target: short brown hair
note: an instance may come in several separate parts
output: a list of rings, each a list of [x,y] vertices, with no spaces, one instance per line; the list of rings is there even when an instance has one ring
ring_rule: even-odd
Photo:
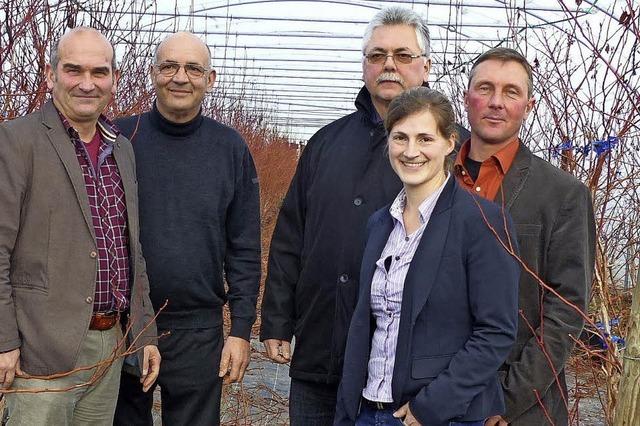
[[[388,135],[397,122],[409,116],[423,112],[428,111],[432,114],[436,122],[437,129],[441,136],[448,139],[452,136],[457,136],[455,114],[452,106],[448,98],[443,94],[433,89],[425,87],[418,87],[407,90],[392,100],[389,106],[386,118],[384,122]],[[453,160],[451,156],[445,157],[444,171],[450,170],[453,164]]]
[[[490,60],[497,60],[503,62],[514,61],[520,64],[525,70],[527,75],[528,97],[532,97],[533,87],[533,74],[532,67],[524,56],[515,50],[513,49],[501,47],[493,48],[485,52],[478,57],[471,68],[469,76],[468,89],[475,72],[476,67],[481,63]]]

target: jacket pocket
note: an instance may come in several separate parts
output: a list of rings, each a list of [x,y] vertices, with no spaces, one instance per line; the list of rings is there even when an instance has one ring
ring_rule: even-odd
[[[411,375],[413,379],[435,378],[444,370],[447,368],[452,358],[455,354],[443,354],[445,355],[440,355],[417,358],[414,358],[412,362]]]

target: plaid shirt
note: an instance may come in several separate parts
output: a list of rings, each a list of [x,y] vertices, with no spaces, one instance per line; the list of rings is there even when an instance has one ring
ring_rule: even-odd
[[[78,133],[64,116],[58,111],[64,127],[74,144],[77,158],[81,168],[88,197],[97,248],[97,266],[95,294],[93,308],[93,312],[125,311],[128,305],[129,293],[129,247],[125,195],[121,177],[113,155],[114,142],[119,132],[111,122],[102,115],[98,121],[97,128],[101,137],[98,159],[98,168],[94,168],[89,158],[87,150]]]

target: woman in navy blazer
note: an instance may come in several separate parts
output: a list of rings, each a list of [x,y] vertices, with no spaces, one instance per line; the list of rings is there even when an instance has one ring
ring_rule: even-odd
[[[393,203],[373,214],[367,226],[368,237],[361,268],[361,286],[357,305],[349,329],[343,372],[337,402],[336,425],[398,424],[436,426],[463,425],[482,425],[486,418],[505,411],[498,370],[507,356],[516,337],[519,264],[506,248],[516,251],[511,221],[499,206],[471,194],[460,188],[448,170],[455,139],[454,112],[447,98],[435,90],[421,87],[407,91],[391,102],[385,123],[389,136],[389,156],[392,167],[402,181],[404,188]]]

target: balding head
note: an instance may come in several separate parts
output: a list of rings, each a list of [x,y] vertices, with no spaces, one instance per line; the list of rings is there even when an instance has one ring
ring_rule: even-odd
[[[60,59],[60,52],[63,47],[64,49],[64,43],[70,39],[78,36],[95,36],[98,42],[103,42],[108,45],[111,51],[111,62],[112,70],[116,70],[116,65],[115,50],[113,46],[105,36],[94,28],[86,27],[76,27],[68,31],[54,43],[51,49],[49,62],[54,70],[56,69]]]
[[[182,45],[191,49],[200,50],[203,58],[203,63],[207,68],[211,68],[211,52],[209,46],[196,36],[189,32],[178,32],[168,36],[160,43],[156,47],[154,54],[154,63],[157,64],[161,61],[161,51],[165,48]]]
[[[215,81],[216,73],[211,67],[211,56],[208,46],[199,38],[189,32],[181,32],[171,35],[164,39],[157,47],[154,57],[154,64],[151,68],[151,77],[157,96],[156,105],[161,115],[170,121],[177,123],[183,123],[191,120],[196,117],[201,109],[202,103],[207,92],[212,89]]]

